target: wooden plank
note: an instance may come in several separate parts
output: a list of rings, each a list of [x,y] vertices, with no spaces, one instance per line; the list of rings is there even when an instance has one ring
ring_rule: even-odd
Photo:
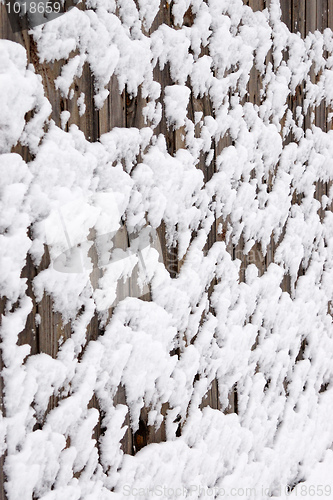
[[[5,490],[5,486],[6,478],[4,470],[5,459],[5,455],[2,455],[0,458],[0,500],[6,500],[7,498]]]
[[[109,94],[103,106],[99,111],[98,115],[99,119],[99,129],[100,135],[110,131],[115,127],[126,127],[125,95],[125,90],[120,94],[117,78],[114,74],[111,78],[107,88],[109,90]]]
[[[328,7],[327,0],[325,2],[322,0],[317,0],[316,5],[316,28],[322,33],[328,25]],[[327,131],[326,122],[327,124],[327,114],[326,103],[323,101],[315,110],[315,125],[320,128],[325,132]],[[315,198],[319,201],[321,201],[323,195],[327,195],[328,187],[326,183],[318,182],[316,184]],[[325,212],[321,207],[318,213],[322,221],[325,216]],[[315,75],[315,80],[317,83],[320,79],[321,74]]]
[[[221,218],[216,220],[216,241],[224,241],[226,244],[226,249],[233,258],[235,258],[234,246],[231,240],[226,241],[226,235],[230,219],[228,216],[227,220],[223,220],[221,216]],[[214,147],[215,151],[214,153],[215,165],[219,156],[225,148],[231,146],[232,140],[230,136],[228,130],[227,133],[216,142]],[[235,385],[230,391],[228,395],[228,407],[224,411],[225,414],[232,413],[237,413],[237,388]],[[223,227],[222,232],[218,233],[217,229],[221,223],[222,227]],[[217,405],[220,406],[219,397],[217,400]]]
[[[5,39],[10,40],[25,46],[25,41],[27,34],[21,32],[13,33],[11,25],[8,18],[6,8],[4,4],[0,4],[0,39]],[[6,500],[7,496],[5,490],[5,483],[6,479],[4,470],[6,453],[0,457],[0,500]],[[3,398],[4,394],[3,378],[2,378],[1,374],[4,367],[0,350],[0,409],[4,418],[6,415],[6,411]],[[32,336],[28,334],[28,328],[26,325],[26,339],[24,333],[20,335],[20,341],[24,343],[30,340],[33,345],[32,350],[34,351],[36,345],[33,341]],[[6,300],[5,298],[0,298],[0,319],[4,313]],[[23,278],[25,273],[27,278],[29,273],[30,268],[26,266],[22,276]],[[33,322],[33,315],[29,315],[28,321]],[[26,156],[27,152],[26,150],[22,151],[22,157]]]
[[[317,17],[316,28],[322,33],[328,24],[328,14],[327,1],[325,2],[322,0],[317,0],[316,13]],[[324,131],[326,131],[326,105],[323,101],[316,109],[316,116],[315,120],[316,126],[320,127]],[[320,75],[317,75],[316,82],[318,82],[320,78]]]
[[[210,406],[211,408],[220,410],[221,407],[219,397],[218,382],[215,378],[212,382],[210,389],[208,390],[200,406],[200,409],[203,409],[205,407]],[[234,399],[234,397],[231,397],[229,403],[229,407],[223,412],[226,414],[235,412]]]
[[[124,425],[128,427],[121,441],[121,448],[124,453],[132,455],[134,454],[133,443],[133,434],[131,430],[131,426],[130,417],[129,411],[128,411],[125,418]],[[114,398],[114,405],[121,404],[126,404],[126,394],[124,386],[120,385],[117,390],[117,392]]]
[[[263,0],[249,0],[247,4],[253,11],[260,11],[264,10],[265,6],[265,1]]]
[[[71,333],[71,329],[70,324],[63,325],[62,319],[60,313],[55,313],[53,310],[52,300],[50,296],[44,294],[41,302],[37,304],[37,312],[40,316],[40,322],[37,328],[38,336],[38,351],[48,354],[54,358],[57,356],[59,345],[59,341],[62,341],[70,337]],[[37,273],[49,267],[50,260],[47,248],[40,264],[38,268]]]
[[[176,137],[174,131],[168,126],[165,118],[164,99],[164,91],[165,87],[173,83],[170,76],[169,65],[168,63],[161,71],[158,65],[154,68],[153,73],[154,81],[160,83],[161,87],[161,95],[159,101],[162,106],[162,120],[153,132],[157,136],[162,133],[165,138],[169,154],[174,155],[176,148]],[[145,444],[156,443],[166,440],[165,420],[162,423],[158,430],[153,426],[148,426],[148,408],[143,408],[140,416],[139,429],[133,437],[133,451],[136,452]],[[177,257],[177,248],[170,249],[167,245],[165,225],[163,221],[157,231],[161,244],[163,255],[163,261],[169,271],[172,278],[176,276],[178,272]],[[150,29],[148,35],[154,32],[160,25],[165,24],[172,27],[171,5],[163,1]],[[127,109],[127,127],[131,122],[131,114],[133,118],[133,112],[130,104]],[[147,102],[138,95],[139,100],[137,104],[139,107],[140,114],[142,114],[142,108]],[[142,117],[138,116],[135,121],[136,125],[140,127],[144,125]],[[168,404],[162,405],[161,414],[165,418],[168,407]],[[151,295],[146,293],[146,299],[151,300]]]
[[[214,111],[212,107],[210,99],[208,95],[201,96],[200,98],[195,98],[192,91],[191,94],[188,109],[188,118],[195,124],[195,113],[200,112],[203,119],[207,116],[214,116]],[[203,172],[204,182],[207,183],[213,176],[216,171],[216,144],[213,139],[211,146],[211,150],[213,150],[213,156],[208,165],[207,160],[209,153],[201,153],[197,167]],[[212,383],[201,403],[200,408],[208,406],[215,409],[219,409],[220,405],[217,378]],[[205,256],[217,240],[217,221],[214,220],[203,250]],[[181,148],[185,146],[182,136],[186,133],[183,127],[176,131],[175,143],[176,149]],[[190,8],[185,15],[185,22],[189,25],[193,24],[194,19]],[[214,287],[217,283],[215,279],[211,282],[208,292],[208,299],[213,294]],[[195,133],[196,137],[200,137],[200,125],[195,126]],[[208,46],[202,49],[201,55],[209,55]],[[179,263],[179,271],[182,263]]]
[[[161,95],[158,101],[162,106],[162,118],[160,122],[154,130],[155,135],[163,134],[165,138],[167,147],[169,154],[173,155],[175,151],[175,140],[173,130],[168,127],[165,116],[164,101],[164,91],[165,87],[172,84],[172,81],[170,75],[169,63],[165,65],[164,70],[160,70],[159,65],[154,68],[153,73],[154,81],[158,82],[161,86]],[[168,248],[166,236],[165,224],[163,222],[157,230],[158,236],[161,243],[163,254],[163,261],[172,278],[176,277],[178,272],[177,257],[177,248]],[[171,7],[169,3],[161,2],[160,9],[151,26],[150,33],[154,32],[161,24],[165,24],[171,26],[172,22],[171,17]]]
[[[295,34],[299,32],[304,39],[305,36],[306,27],[305,24],[305,8],[306,0],[292,0],[292,30]]]
[[[307,0],[305,6],[305,15],[306,33],[312,32],[312,34],[315,30],[317,25],[317,0]],[[319,3],[323,0],[318,0]]]
[[[19,43],[24,46],[26,46],[26,41],[28,37],[27,30],[15,32],[13,32],[11,24],[9,21],[9,19],[6,8],[4,3],[0,3],[0,39],[5,39],[13,41]]]
[[[4,387],[3,382],[2,371],[4,367],[1,350],[0,351],[0,410],[3,417],[7,416],[6,415],[6,410],[4,404],[3,405],[4,399]],[[5,479],[4,466],[6,453],[0,456],[0,500],[6,500],[6,496],[4,487],[5,483]],[[4,312],[5,300],[0,298],[0,327],[1,325],[2,315]]]
[[[67,131],[71,124],[77,125],[82,132],[84,132],[86,139],[92,142],[96,141],[100,135],[99,124],[100,126],[99,114],[94,105],[94,86],[93,77],[90,68],[86,62],[83,68],[82,76],[76,79],[74,83],[71,87],[72,95],[73,95],[71,99],[62,96],[58,90],[55,91],[56,96],[50,101],[55,103],[53,107],[57,110],[57,120],[56,124],[60,127],[60,115],[63,110],[67,110],[70,112],[70,116],[67,126]],[[82,96],[84,98],[85,110],[84,114],[80,113],[80,107],[78,104],[78,99]]]
[[[327,9],[327,27],[333,30],[333,0],[325,0],[327,1],[326,5]],[[333,128],[333,121],[331,118],[329,123],[328,121],[329,117],[333,112],[333,108],[332,105],[328,105],[326,111],[326,120],[327,118],[326,125],[327,131],[332,130]],[[333,184],[332,182],[328,182],[326,186],[326,194],[328,195],[331,188]],[[328,207],[327,209],[332,211],[333,209],[333,203],[331,203]],[[331,315],[332,313],[332,309],[331,304],[329,304],[329,309]]]
[[[39,353],[39,343],[38,326],[36,323],[36,319],[37,307],[35,297],[33,293],[32,286],[32,282],[36,274],[36,270],[29,254],[27,254],[26,264],[22,271],[21,277],[26,279],[27,287],[27,295],[32,299],[33,305],[32,310],[28,316],[25,326],[24,330],[19,334],[18,345],[30,344],[31,349],[30,354],[33,355]]]
[[[306,1],[305,16],[305,28],[306,34],[315,32],[316,26],[317,14],[316,1],[314,0],[312,1]],[[312,118],[311,120],[312,106],[307,112],[304,119],[305,125],[305,129],[311,128],[311,124]],[[309,75],[311,82],[314,83],[315,81],[315,76],[313,66],[310,70]]]
[[[292,30],[292,0],[280,0],[281,12],[282,12],[281,19],[287,26],[290,31]]]
[[[245,282],[245,275],[248,265],[255,264],[258,269],[260,275],[262,275],[266,269],[266,261],[262,253],[261,246],[258,242],[253,246],[246,256],[243,251],[245,243],[242,236],[238,244],[238,245],[234,247],[234,253],[235,257],[241,260],[240,275],[240,280]],[[253,66],[251,70],[248,84],[246,100],[251,103],[259,106],[261,103],[262,75],[253,64]],[[255,177],[255,169],[252,170],[251,177]],[[273,56],[269,53],[266,59]],[[263,1],[261,7],[264,8]]]
[[[327,17],[328,15],[327,23],[328,27],[332,30],[333,30],[333,0],[327,0]]]

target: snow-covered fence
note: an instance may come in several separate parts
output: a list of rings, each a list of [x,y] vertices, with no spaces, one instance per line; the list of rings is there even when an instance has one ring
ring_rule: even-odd
[[[0,212],[2,395],[0,429],[0,451],[4,454],[0,498],[17,499],[134,498],[136,489],[168,487],[196,498],[210,488],[220,488],[220,496],[232,498],[235,485],[252,498],[266,497],[303,480],[333,442],[333,425],[328,415],[332,407],[332,213],[333,144],[332,137],[332,34],[333,0],[281,1],[281,14],[278,1],[176,0],[168,5],[155,0],[87,0],[59,18],[29,32],[12,30],[4,4],[0,6]]]

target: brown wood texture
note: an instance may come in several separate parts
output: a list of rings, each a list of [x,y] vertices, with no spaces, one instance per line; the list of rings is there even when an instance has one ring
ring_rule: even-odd
[[[60,73],[64,61],[41,64],[38,59],[35,43],[27,31],[13,33],[3,4],[0,4],[0,38],[7,39],[20,43],[26,48],[29,62],[33,64],[37,73],[42,75],[45,93],[52,105],[52,117],[57,125],[60,126],[60,115],[63,110],[70,110],[70,118],[67,127],[74,123],[82,130],[88,140],[95,141],[103,134],[117,127],[143,127],[142,109],[146,102],[142,97],[140,91],[137,96],[131,96],[125,90],[120,94],[116,77],[112,77],[108,85],[109,95],[101,110],[96,111],[93,101],[94,83],[89,67],[85,64],[81,78],[76,80],[73,86],[74,97],[70,99],[63,97],[55,87],[54,81]],[[45,295],[40,303],[36,303],[31,285],[33,277],[41,270],[48,266],[49,260],[46,252],[40,265],[37,269],[29,257],[21,276],[27,278],[28,294],[33,300],[33,309],[29,317],[25,328],[20,335],[19,342],[31,344],[31,353],[45,352],[55,357],[57,353],[59,337],[63,336],[67,339],[71,334],[70,325],[64,325],[60,315],[52,310],[52,299]],[[291,31],[300,33],[302,37],[316,29],[322,31],[327,27],[333,28],[333,0],[281,0],[282,19]],[[125,424],[129,427],[122,441],[123,452],[133,454],[146,444],[165,440],[165,429],[163,424],[159,430],[148,427],[148,409],[144,408],[141,413],[139,429],[134,435],[130,429],[130,419],[128,414]],[[250,255],[244,255],[241,241],[236,247],[229,241],[228,250],[232,256],[241,260],[240,280],[244,280],[244,270],[248,264],[255,263],[262,275],[274,258],[274,245],[273,241],[264,257],[258,244],[254,246]],[[167,125],[164,113],[162,119],[155,130],[156,134],[163,133],[166,139],[168,150],[172,155],[184,145],[183,130],[174,131]],[[177,248],[171,249],[167,247],[164,224],[158,230],[163,250],[163,257],[171,277],[175,277],[180,270],[181,264],[177,257]],[[214,158],[207,167],[206,156],[202,155],[198,166],[203,172],[206,183],[215,172],[216,159],[223,149],[231,144],[230,136],[225,136],[218,143],[211,146],[214,150]],[[261,79],[255,67],[251,72],[248,88],[247,100],[255,104],[260,104]],[[196,99],[192,97],[189,107],[189,118],[193,119],[195,112],[200,111],[205,115],[214,115],[208,96],[204,96]],[[172,26],[173,22],[170,4],[162,2],[159,12],[149,32],[153,32],[162,22]],[[217,383],[215,379],[201,406],[220,408]],[[161,103],[163,103],[164,90],[171,82],[168,65],[163,70],[155,68],[154,77],[161,85]],[[225,236],[218,233],[218,220],[212,226],[205,249],[207,253],[215,241],[220,240]],[[327,117],[325,108],[323,103],[315,111],[315,124],[325,130]],[[97,338],[100,332],[100,326],[96,316],[88,326],[87,339]],[[262,0],[243,0],[254,10],[263,10],[270,2]],[[225,412],[237,412],[237,386],[229,396],[229,407]],[[5,500],[3,461],[2,456],[0,466],[0,500]],[[126,404],[126,395],[124,387],[120,386],[115,398],[115,404]],[[86,112],[80,117],[77,100],[83,91],[85,95]],[[289,104],[292,110],[303,101],[303,89],[297,89],[295,100]],[[322,183],[317,186],[316,195],[318,200],[327,192],[328,186]],[[135,275],[130,281],[122,286],[127,287],[129,294],[136,286]],[[14,149],[25,159],[27,159],[27,150],[19,146]],[[185,23],[190,26],[193,21],[190,8],[185,17]],[[119,235],[119,246],[127,244],[125,235]],[[284,290],[290,291],[290,282],[286,279],[283,285]],[[304,122],[304,128],[310,125],[310,112]],[[5,302],[3,299],[0,303],[0,313],[4,312]],[[35,321],[37,312],[42,319],[38,326]],[[91,405],[98,408],[98,400],[92,400]],[[149,290],[145,289],[144,297],[149,300]],[[168,408],[165,404],[161,412],[166,415]],[[312,70],[311,77],[313,82],[317,77]],[[98,438],[100,431],[98,426],[94,436]],[[97,265],[97,254],[91,256]],[[55,400],[50,403],[51,407],[57,404]],[[2,393],[2,383],[0,377],[0,390]]]

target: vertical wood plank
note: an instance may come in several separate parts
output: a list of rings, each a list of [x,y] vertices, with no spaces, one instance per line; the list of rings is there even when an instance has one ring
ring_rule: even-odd
[[[294,33],[298,33],[298,31],[301,35],[303,39],[304,38],[306,34],[306,17],[305,12],[306,0],[293,0],[292,11],[293,9],[292,15],[293,29],[292,29]]]
[[[305,27],[306,33],[314,33],[316,26],[317,11],[316,4],[316,0],[311,1],[306,1],[305,18],[306,16],[305,23]],[[312,119],[311,118],[312,108],[310,108],[305,116],[305,128],[311,128],[311,123]],[[314,83],[315,79],[314,69],[311,67],[309,75],[311,82]]]
[[[54,358],[57,356],[59,345],[59,341],[62,341],[70,337],[71,333],[71,329],[70,324],[64,325],[60,314],[53,311],[52,298],[45,293],[41,301],[37,306],[37,312],[40,316],[40,323],[38,327],[38,352],[42,352],[48,354]],[[50,258],[46,247],[45,252],[37,272],[41,272],[43,270],[48,268],[50,263]]]
[[[327,9],[328,23],[327,21],[328,26],[332,31],[333,29],[333,0],[327,0]]]
[[[316,29],[322,32],[327,27],[328,23],[327,1],[325,2],[322,0],[316,0]],[[326,109],[325,102],[322,102],[316,109],[316,113],[315,122],[316,126],[320,127],[324,131],[326,131]],[[320,75],[317,75],[316,82],[319,82]]]
[[[164,101],[164,91],[165,87],[171,85],[172,81],[170,76],[169,63],[167,63],[162,71],[157,64],[153,71],[154,81],[158,82],[161,86],[161,95],[158,101],[162,104],[162,118],[160,122],[154,130],[155,135],[163,134],[165,138],[167,147],[169,154],[173,155],[175,151],[175,145],[174,132],[167,124],[165,116]],[[158,236],[161,243],[163,255],[163,261],[172,278],[176,277],[178,272],[177,257],[177,249],[168,247],[166,236],[166,231],[164,222],[163,222],[157,230]],[[172,22],[171,17],[171,7],[169,3],[162,1],[158,13],[155,18],[149,32],[154,32],[161,24],[165,24],[171,26]]]
[[[315,31],[317,23],[316,18],[317,20],[317,0],[312,0],[312,1],[307,0],[305,6],[305,14],[306,18],[305,21],[306,29],[306,33],[312,32],[313,33]],[[323,0],[318,0],[320,2]]]
[[[117,79],[114,74],[111,78],[107,88],[109,90],[109,94],[103,106],[100,110],[98,114],[99,120],[99,131],[101,135],[110,131],[115,127],[125,127],[126,125],[125,96],[125,92],[120,93]]]
[[[38,327],[35,320],[36,319],[37,307],[35,298],[33,293],[32,286],[32,282],[36,274],[36,270],[33,263],[30,255],[28,253],[26,261],[26,264],[22,271],[21,277],[26,279],[27,287],[27,295],[32,299],[33,305],[32,310],[28,316],[25,326],[24,330],[19,334],[18,345],[30,344],[31,349],[30,354],[33,355],[39,353],[39,340]]]
[[[5,487],[4,489],[5,483],[5,476],[4,469],[5,457],[5,453],[0,456],[0,500],[6,500]],[[4,389],[3,382],[2,371],[4,367],[1,350],[0,351],[0,410],[3,417],[5,417],[6,413],[5,408],[3,403],[4,399]],[[1,326],[2,316],[4,312],[5,304],[5,300],[0,298],[0,328]]]
[[[4,3],[0,3],[0,38],[10,40],[19,43],[24,46],[26,45],[26,40],[28,37],[27,30],[22,31],[18,31],[14,33],[12,29],[11,23],[10,23],[6,8]]]
[[[280,0],[280,4],[282,13],[281,19],[287,26],[290,31],[292,30],[292,0]]]
[[[249,0],[247,4],[253,11],[261,11],[265,8],[265,4],[264,0]]]
[[[154,130],[155,135],[163,134],[166,140],[167,148],[170,155],[174,155],[177,148],[176,142],[180,136],[176,140],[176,134],[167,124],[165,117],[164,100],[164,91],[165,87],[172,84],[168,63],[161,71],[158,65],[154,68],[153,73],[154,81],[158,82],[161,86],[161,95],[159,101],[162,106],[162,118],[160,122]],[[165,419],[157,430],[154,426],[148,426],[148,408],[143,408],[141,412],[138,432],[134,435],[133,440],[134,452],[138,452],[142,445],[161,442],[166,440]],[[171,249],[167,246],[165,225],[163,221],[157,231],[159,239],[161,243],[163,255],[163,260],[172,278],[176,277],[178,272],[177,257],[177,248]],[[159,10],[149,30],[148,35],[154,32],[160,25],[165,24],[172,27],[171,5],[167,2],[161,1]],[[141,127],[145,125],[142,118],[142,108],[146,103],[139,94],[137,103],[139,115],[135,120],[135,126]],[[133,112],[131,108],[132,103],[128,103],[127,112],[127,126],[131,125],[131,115],[133,118]],[[162,405],[161,413],[165,418],[168,407],[167,404]],[[150,292],[145,294],[146,299],[151,299]]]
[[[131,430],[131,426],[129,410],[126,415],[124,424],[127,428],[125,433],[121,441],[121,447],[122,451],[126,454],[133,455],[134,452],[133,447],[133,434]],[[124,386],[120,385],[117,390],[117,392],[114,398],[114,405],[122,404],[126,404],[126,394]]]
[[[316,0],[316,27],[321,33],[328,25],[328,6],[327,1],[321,0]],[[315,108],[315,125],[320,128],[325,132],[327,131],[326,123],[327,119],[325,102],[321,102],[321,104]],[[321,201],[323,195],[327,195],[327,184],[321,182],[317,182],[316,185],[315,198],[319,201]],[[319,215],[322,221],[325,215],[325,210],[319,209]],[[319,75],[315,75],[315,82],[319,81],[321,74],[317,74]]]

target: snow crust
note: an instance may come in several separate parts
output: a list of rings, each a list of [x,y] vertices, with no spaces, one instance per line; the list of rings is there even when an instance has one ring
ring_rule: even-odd
[[[44,94],[41,77],[28,65],[24,48],[12,42],[0,40],[0,240],[1,296],[7,299],[1,325],[4,395],[4,411],[0,418],[0,448],[5,454],[6,489],[9,500],[62,500],[132,498],[158,496],[160,486],[179,491],[191,498],[201,498],[217,487],[219,498],[235,498],[231,489],[237,488],[239,498],[255,498],[239,489],[255,488],[257,499],[280,495],[281,488],[308,479],[315,465],[326,456],[333,440],[332,408],[333,332],[329,305],[333,298],[333,244],[332,187],[320,201],[315,198],[317,182],[331,183],[333,176],[333,130],[325,132],[312,121],[304,132],[302,119],[309,108],[332,105],[332,31],[309,33],[304,40],[281,23],[279,2],[273,0],[269,10],[254,12],[239,0],[175,0],[173,6],[175,28],[162,24],[149,33],[160,2],[121,0],[90,0],[85,11],[73,8],[66,14],[32,31],[41,61],[67,60],[55,85],[66,97],[86,62],[94,75],[96,108],[101,108],[108,94],[106,85],[114,74],[120,89],[147,99],[145,128],[113,129],[91,144],[74,124],[65,132],[68,114],[62,114],[62,130],[49,117],[52,109]],[[130,279],[140,259],[133,254],[106,269],[95,287],[88,255],[94,230],[102,266],[111,244],[105,236],[120,230],[124,221],[129,235],[164,224],[170,248],[177,245],[183,264],[173,279],[153,246],[145,249],[145,268],[139,271],[139,283],[150,287],[152,301],[139,300],[140,294],[119,300],[108,323],[104,313],[116,301],[118,280]],[[29,356],[30,346],[16,344],[34,304],[27,293],[27,279],[20,276],[28,253],[38,266],[47,246],[52,263],[32,280],[37,302],[46,294],[52,298],[53,306],[71,326],[72,336],[62,342],[55,358],[45,353]],[[137,431],[142,408],[149,410],[149,425],[166,425],[166,442],[149,444],[134,456],[124,454],[120,446],[128,411],[133,432]],[[241,241],[248,256],[257,244],[265,255],[269,245],[275,244],[275,257],[261,276],[255,262],[247,266],[244,282],[239,279],[241,260],[230,255],[229,247]],[[53,262],[69,249],[65,227],[72,247],[79,248],[85,260],[80,272],[59,272]],[[168,151],[165,137],[154,132],[162,117],[161,102],[169,127],[184,134],[184,146],[174,154]],[[261,105],[246,102],[247,85],[252,67],[262,76]],[[105,323],[105,333],[96,340],[87,341],[87,326],[96,312]],[[194,122],[187,116],[190,99],[205,98],[211,102],[211,114],[196,112]],[[199,406],[215,379],[218,385],[221,410]],[[304,105],[295,118],[287,108],[298,86],[304,86]],[[226,236],[206,250],[205,245],[214,221],[226,228]],[[171,84],[163,90],[154,77],[154,68],[170,67]],[[217,167],[206,183],[198,165],[202,154]],[[19,142],[28,147],[34,158],[27,163],[11,149]],[[230,395],[237,386],[238,413],[227,413]],[[232,142],[214,157],[213,145],[228,135]],[[120,384],[126,390],[126,405],[113,403]],[[193,26],[183,26],[183,17],[190,6],[194,15]],[[92,432],[98,423],[106,430],[97,444]],[[291,294],[283,291],[283,277],[290,276]],[[79,96],[80,115],[85,114],[85,95]],[[94,395],[98,398],[100,411],[88,406]],[[56,406],[48,411],[50,399],[58,397]]]

